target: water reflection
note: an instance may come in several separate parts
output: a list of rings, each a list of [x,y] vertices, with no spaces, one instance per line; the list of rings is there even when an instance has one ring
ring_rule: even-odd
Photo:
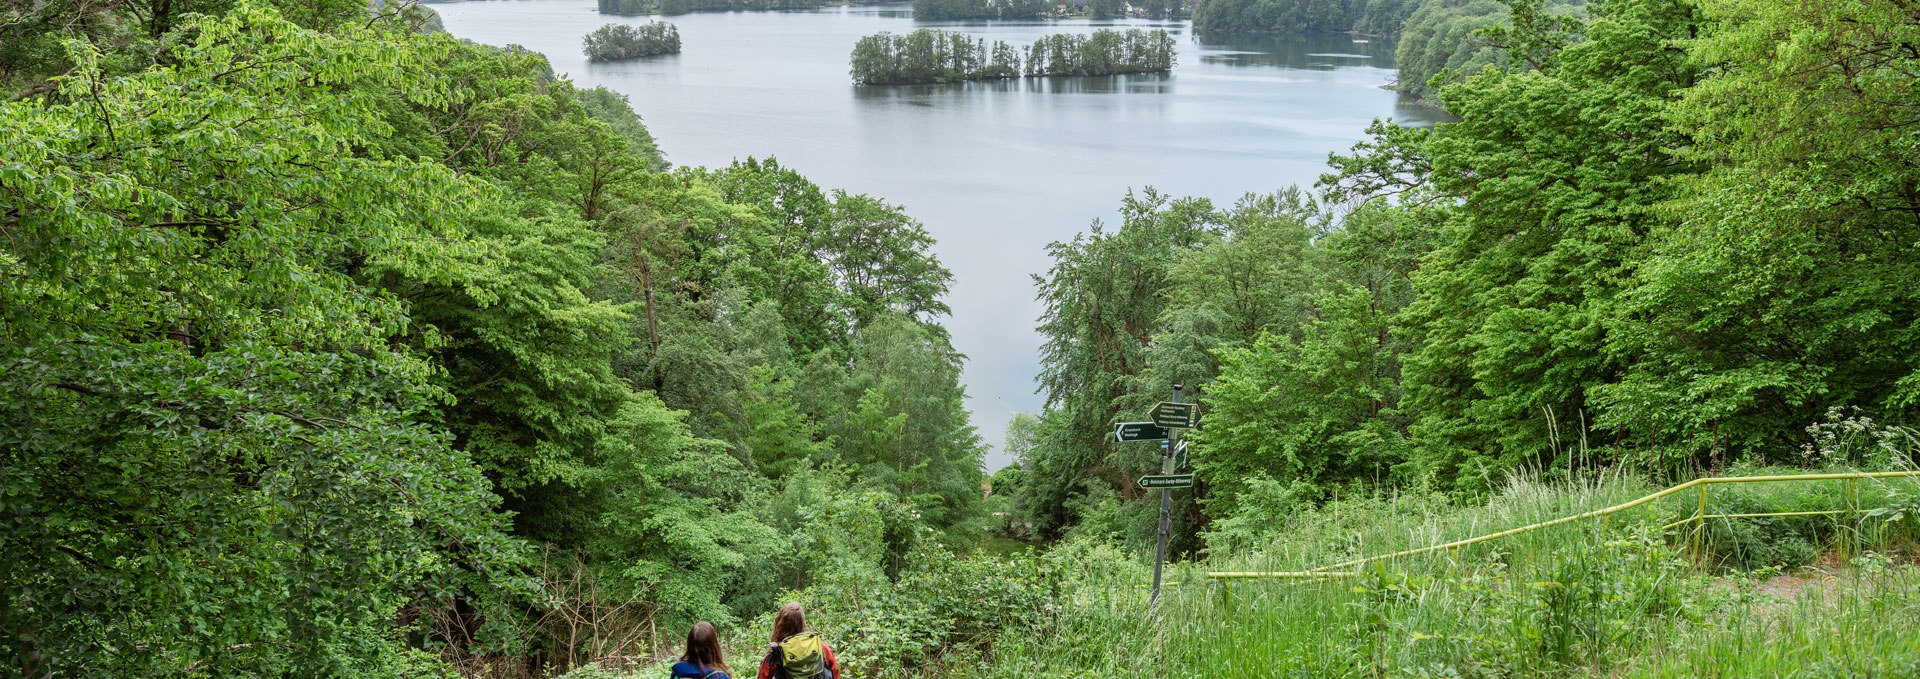
[[[1162,95],[1173,93],[1175,78],[1168,74],[1129,74],[1110,76],[1058,77],[1034,77],[971,81],[954,83],[882,86],[854,86],[855,99],[871,102],[894,102],[912,105],[930,105],[932,100],[998,93],[1061,94],[1125,94]]]
[[[1354,66],[1393,69],[1394,48],[1389,41],[1372,41],[1360,43],[1343,34],[1317,34],[1301,36],[1287,36],[1268,34],[1243,34],[1209,32],[1196,34],[1193,40],[1201,50],[1200,60],[1204,63],[1243,67],[1263,66],[1295,69],[1328,70]]]

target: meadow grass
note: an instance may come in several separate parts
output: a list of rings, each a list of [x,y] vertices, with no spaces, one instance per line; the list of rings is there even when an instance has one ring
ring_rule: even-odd
[[[1256,548],[1173,567],[1159,617],[1148,618],[1145,566],[1105,570],[1080,580],[1049,631],[1008,634],[972,667],[947,673],[1013,677],[1204,676],[1249,677],[1493,677],[1526,676],[1691,677],[1920,677],[1920,639],[1911,630],[1920,616],[1920,571],[1911,564],[1914,531],[1844,516],[1710,520],[1696,554],[1688,527],[1659,528],[1694,511],[1699,498],[1688,494],[1600,520],[1583,521],[1450,551],[1371,564],[1358,576],[1307,581],[1234,581],[1228,594],[1204,578],[1204,570],[1297,570],[1475,536],[1623,503],[1656,490],[1637,479],[1615,476],[1555,484],[1528,477],[1516,480],[1480,507],[1450,507],[1440,498],[1412,495],[1337,501],[1312,512],[1277,519],[1271,538]],[[1717,486],[1708,494],[1709,514],[1846,508],[1844,482]],[[1906,480],[1861,482],[1858,503],[1870,508],[1918,485]]]
[[[1915,567],[1916,524],[1852,515],[1707,520],[1696,545],[1692,524],[1667,527],[1697,510],[1700,497],[1689,492],[1595,520],[1584,520],[1457,549],[1370,563],[1353,576],[1313,580],[1212,582],[1205,572],[1305,570],[1374,555],[1450,542],[1618,505],[1660,489],[1630,474],[1609,473],[1568,481],[1522,475],[1480,502],[1462,503],[1437,494],[1413,492],[1338,498],[1310,511],[1277,517],[1263,533],[1197,560],[1170,564],[1158,615],[1147,615],[1151,557],[1099,541],[1070,540],[1026,557],[1046,562],[1059,586],[1039,625],[1008,625],[985,646],[941,650],[920,668],[853,661],[854,676],[1085,677],[1920,677],[1920,568]],[[1706,499],[1709,515],[1880,507],[1920,493],[1920,478],[1862,480],[1852,493],[1844,481],[1715,485]],[[748,674],[764,647],[765,619],[727,630],[728,656]],[[891,614],[873,610],[874,619],[821,621],[838,647],[860,649],[856,629]],[[1797,474],[1805,470],[1736,467],[1722,475]],[[665,665],[628,675],[584,673],[579,676],[660,676]]]

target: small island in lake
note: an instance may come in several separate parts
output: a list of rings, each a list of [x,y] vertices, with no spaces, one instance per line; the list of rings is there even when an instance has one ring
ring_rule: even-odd
[[[591,62],[603,62],[679,53],[681,49],[681,40],[675,25],[666,22],[654,21],[642,25],[608,24],[586,35],[583,40],[583,51]]]
[[[855,84],[884,85],[940,83],[1033,76],[1082,76],[1169,72],[1175,60],[1173,37],[1164,30],[1098,30],[1091,34],[1056,34],[1042,37],[1027,48],[1024,69],[1020,50],[1000,41],[989,42],[953,32],[923,28],[904,35],[881,33],[860,39],[851,54],[851,73]]]

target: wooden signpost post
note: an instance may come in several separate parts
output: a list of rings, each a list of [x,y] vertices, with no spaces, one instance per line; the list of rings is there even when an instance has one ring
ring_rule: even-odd
[[[1178,440],[1181,430],[1198,426],[1200,415],[1199,404],[1182,402],[1182,386],[1175,383],[1172,387],[1173,401],[1158,403],[1150,413],[1151,422],[1118,423],[1115,429],[1115,437],[1118,442],[1141,441],[1163,441],[1161,474],[1142,476],[1137,483],[1142,489],[1160,489],[1161,501],[1149,616],[1156,614],[1161,587],[1166,544],[1170,533],[1170,489],[1192,487],[1194,480],[1193,473],[1175,474],[1177,457],[1184,466],[1186,444]]]

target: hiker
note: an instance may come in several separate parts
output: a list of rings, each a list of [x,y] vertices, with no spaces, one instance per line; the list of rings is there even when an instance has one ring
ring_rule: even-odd
[[[788,603],[781,608],[775,618],[769,653],[759,666],[758,679],[840,679],[841,673],[832,649],[813,631],[806,629],[803,607],[797,603]]]
[[[693,625],[688,634],[685,654],[670,670],[670,679],[731,679],[729,669],[723,659],[715,627],[707,621],[699,621]]]

